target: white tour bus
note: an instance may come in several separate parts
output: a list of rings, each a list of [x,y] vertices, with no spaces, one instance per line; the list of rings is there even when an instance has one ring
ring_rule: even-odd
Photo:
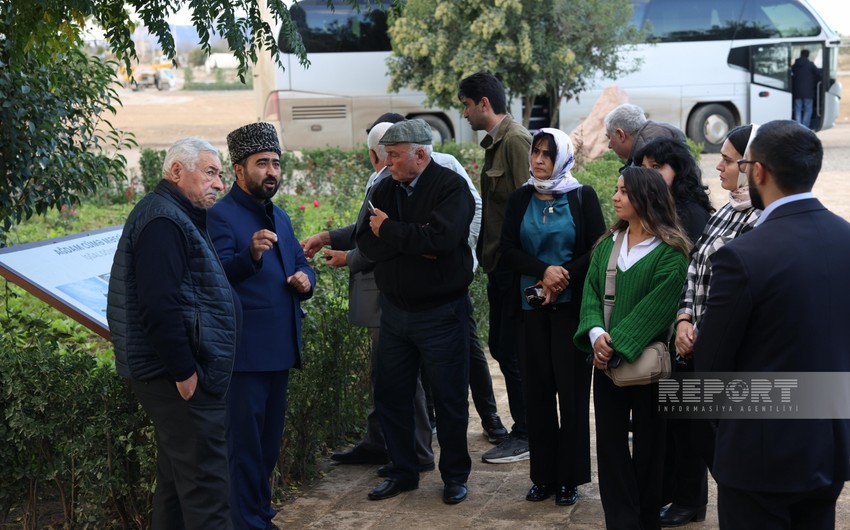
[[[632,102],[641,106],[651,119],[675,124],[710,151],[718,151],[726,132],[737,124],[792,117],[790,66],[805,48],[822,73],[811,127],[818,130],[834,126],[842,87],[836,80],[839,37],[804,0],[631,0],[634,8],[633,25],[649,28],[649,44],[641,44],[631,53],[643,60],[638,70],[615,80],[599,79],[591,90],[561,107],[558,122],[560,128],[569,132],[587,115],[604,87],[614,83],[625,90]],[[285,146],[291,149],[326,146],[350,147],[365,141],[365,130],[379,114],[390,111],[427,120],[435,133],[435,141],[454,139],[460,142],[477,141],[458,107],[449,110],[424,107],[424,94],[407,89],[389,94],[386,61],[391,49],[386,32],[386,13],[378,8],[356,10],[340,1],[332,11],[325,0],[304,0],[291,7],[293,18],[302,32],[311,65],[305,69],[285,47],[280,50],[285,69],[257,66],[255,77],[259,119],[279,120]],[[515,98],[511,113],[522,115]],[[389,8],[390,0],[383,0],[383,9]],[[530,127],[546,125],[537,120]]]

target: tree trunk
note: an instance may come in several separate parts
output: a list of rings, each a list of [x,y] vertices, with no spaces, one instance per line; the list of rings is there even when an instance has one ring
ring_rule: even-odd
[[[532,114],[535,96],[523,96],[523,110],[522,123],[525,128],[528,128],[530,124],[531,114]]]
[[[553,87],[549,89],[548,101],[549,109],[549,127],[554,128],[558,128],[559,122],[559,115],[561,99],[561,93],[557,87]]]

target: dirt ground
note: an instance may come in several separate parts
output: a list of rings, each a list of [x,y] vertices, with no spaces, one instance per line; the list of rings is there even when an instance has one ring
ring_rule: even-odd
[[[226,145],[226,135],[235,128],[257,120],[253,90],[217,91],[191,91],[173,90],[169,91],[143,90],[136,92],[124,89],[119,92],[122,104],[117,113],[110,121],[117,128],[133,132],[141,148],[166,148],[179,138],[193,136],[205,138],[215,145]]]
[[[167,148],[174,140],[187,136],[197,136],[205,138],[215,145],[226,145],[225,139],[228,132],[248,122],[256,121],[258,114],[253,90],[219,91],[188,91],[176,90],[159,92],[155,90],[144,90],[137,92],[122,90],[120,95],[123,106],[111,120],[116,127],[134,132],[140,147],[157,148]],[[850,124],[850,74],[840,77],[845,93],[836,124]]]

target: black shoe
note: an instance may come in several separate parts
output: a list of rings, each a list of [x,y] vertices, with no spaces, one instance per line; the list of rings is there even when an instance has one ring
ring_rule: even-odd
[[[500,444],[508,438],[509,434],[507,430],[502,423],[500,418],[497,414],[490,417],[482,419],[482,426],[484,431],[484,435],[490,443],[496,444]]]
[[[390,460],[386,452],[367,448],[360,443],[347,452],[333,453],[330,459],[341,464],[352,465],[358,464],[373,465],[380,465],[385,464]]]
[[[418,489],[418,482],[407,482],[395,479],[386,479],[368,494],[368,498],[371,500],[381,500],[390,498],[398,495],[403,492]]]
[[[552,495],[553,489],[546,485],[542,485],[534,484],[529,490],[526,496],[527,501],[535,502],[539,502],[549,498]]]
[[[466,483],[449,482],[445,484],[443,494],[443,502],[447,504],[457,504],[465,500],[468,495],[468,489]]]
[[[559,486],[555,493],[555,503],[559,506],[569,506],[573,505],[577,502],[578,494],[576,487]]]
[[[393,464],[389,463],[377,469],[377,475],[380,477],[389,477],[393,469]],[[421,464],[418,470],[420,473],[427,472],[435,470],[435,464],[436,463],[432,462],[427,464]]]
[[[660,515],[661,527],[676,527],[684,525],[690,522],[701,522],[705,520],[706,516],[706,506],[702,506],[697,508],[686,508],[673,503],[661,510]]]

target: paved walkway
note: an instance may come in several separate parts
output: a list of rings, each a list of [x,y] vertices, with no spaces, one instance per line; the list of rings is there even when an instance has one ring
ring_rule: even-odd
[[[382,481],[376,474],[377,466],[352,466],[330,465],[324,477],[299,497],[283,505],[274,521],[281,528],[291,529],[374,530],[463,529],[548,529],[565,528],[584,530],[606,528],[599,496],[595,454],[595,428],[591,425],[592,482],[579,487],[579,501],[573,507],[557,507],[552,499],[539,503],[526,502],[524,497],[531,484],[528,478],[528,461],[509,464],[486,464],[481,461],[481,455],[493,446],[484,438],[475,409],[471,406],[468,440],[473,467],[469,482],[470,493],[467,500],[451,507],[442,502],[442,485],[438,471],[421,474],[419,489],[382,501],[369,501],[366,494]],[[499,411],[506,425],[511,425],[503,379],[496,363],[490,358],[490,366]],[[709,479],[709,502],[706,522],[685,525],[686,530],[717,529],[715,482]],[[850,488],[845,487],[837,506],[836,529],[850,530]],[[435,454],[440,451],[435,438],[434,444]]]
[[[382,481],[376,474],[377,466],[354,466],[330,465],[327,474],[300,497],[283,505],[274,521],[280,528],[307,529],[406,529],[456,529],[465,528],[494,529],[539,529],[556,528],[595,529],[604,528],[604,518],[599,495],[595,456],[594,428],[592,424],[592,483],[579,487],[580,500],[572,507],[556,507],[553,498],[538,504],[525,501],[525,494],[530,486],[528,461],[506,464],[488,464],[481,461],[481,455],[493,446],[484,438],[477,414],[471,405],[468,441],[473,467],[469,482],[470,493],[466,501],[454,506],[445,505],[442,501],[442,482],[437,471],[421,474],[419,489],[382,501],[369,501],[366,494]],[[511,425],[504,382],[496,362],[490,359],[490,366],[499,412],[507,426]],[[716,491],[712,482],[707,519],[704,523],[687,525],[687,530],[697,530],[717,528]],[[435,453],[439,450],[435,437],[434,443]]]

